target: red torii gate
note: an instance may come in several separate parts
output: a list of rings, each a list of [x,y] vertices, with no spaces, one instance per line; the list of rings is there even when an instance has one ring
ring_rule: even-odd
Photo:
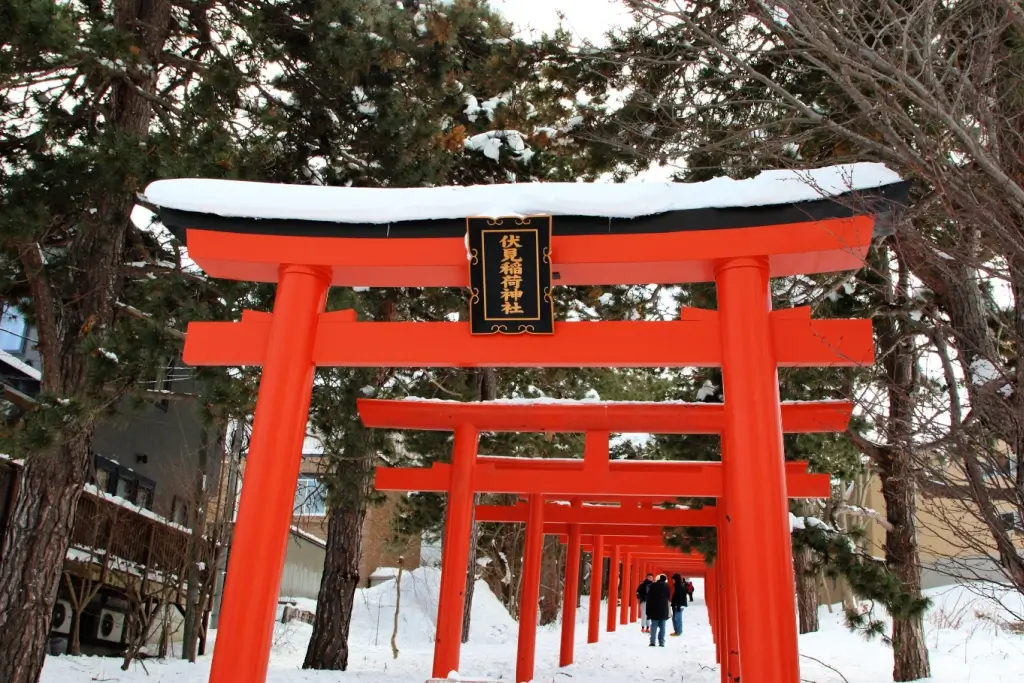
[[[222,607],[220,634],[210,674],[212,683],[255,683],[265,679],[274,615],[315,367],[661,367],[722,366],[728,404],[725,415],[727,451],[747,460],[742,468],[726,468],[728,497],[744,503],[728,516],[738,544],[759,555],[767,571],[754,582],[751,568],[737,567],[737,589],[745,606],[741,635],[752,660],[746,683],[798,683],[795,615],[788,609],[791,575],[776,367],[785,366],[855,365],[873,362],[870,321],[812,321],[807,310],[770,312],[769,277],[860,269],[871,242],[876,208],[906,195],[898,177],[878,166],[811,170],[807,176],[772,177],[751,181],[736,181],[732,194],[742,201],[746,182],[764,206],[680,209],[701,204],[702,189],[670,184],[658,196],[676,196],[653,215],[642,215],[651,194],[622,219],[621,209],[593,209],[609,196],[635,193],[621,186],[544,185],[408,190],[304,187],[189,179],[153,182],[145,192],[163,224],[185,241],[191,257],[210,277],[278,283],[273,314],[246,312],[238,323],[190,323],[185,345],[184,362],[202,366],[263,365],[245,484],[240,501]],[[465,215],[487,215],[496,204],[521,217],[559,213],[551,229],[552,278],[560,285],[717,283],[719,311],[684,310],[677,322],[556,322],[552,336],[472,336],[469,323],[357,322],[354,311],[323,311],[329,286],[418,287],[465,287],[468,283]],[[455,489],[465,488],[464,471],[454,471]],[[393,212],[411,201],[415,206],[400,216]],[[434,207],[440,216],[424,215],[423,206]],[[368,201],[386,213],[368,212]]]
[[[437,632],[460,631],[464,585],[459,568],[468,561],[472,501],[475,492],[531,494],[526,513],[505,511],[506,517],[490,521],[527,521],[527,533],[516,681],[533,679],[536,610],[543,531],[545,496],[640,495],[722,497],[722,462],[609,461],[610,432],[715,433],[724,429],[725,406],[719,404],[620,402],[495,401],[468,403],[441,401],[359,399],[361,421],[370,428],[454,430],[453,465],[435,464],[428,468],[378,468],[374,486],[383,491],[428,491],[448,493],[448,499]],[[589,428],[601,431],[587,431],[584,459],[525,459],[473,456],[479,431],[584,431]],[[780,410],[785,428],[803,432],[844,430],[853,407],[849,402],[785,403]],[[829,496],[829,475],[807,475],[805,462],[785,463],[787,495],[792,498]],[[440,678],[459,668],[461,640],[453,636],[435,641],[434,678]],[[625,625],[630,602],[626,585],[637,580],[624,574],[620,620]],[[562,662],[571,660],[572,641],[563,632]],[[462,468],[469,485],[457,490],[457,468]],[[572,531],[571,517],[583,514],[582,510],[561,514]],[[635,570],[626,559],[623,572]],[[610,630],[614,630],[614,618],[609,616]],[[469,449],[459,445],[471,439]],[[445,569],[452,580],[446,584]]]
[[[612,537],[624,537],[631,542],[661,543],[660,530],[666,526],[716,526],[718,513],[713,509],[691,509],[665,510],[653,508],[614,508],[607,506],[585,507],[580,499],[575,499],[570,506],[549,503],[543,505],[543,534],[563,536],[569,546],[564,574],[564,589],[559,666],[567,666],[573,662],[579,565],[583,536]],[[530,505],[476,505],[475,517],[478,522],[518,522],[527,523],[530,517]],[[601,572],[597,571],[598,591],[591,590],[590,606],[593,611],[588,618],[588,633],[592,633],[595,642],[599,616]],[[516,660],[523,662],[524,670],[517,673],[517,679],[532,673],[532,641],[519,641],[519,655]],[[528,565],[524,564],[523,586],[539,584],[541,565]],[[527,544],[532,533],[537,533],[527,525]]]

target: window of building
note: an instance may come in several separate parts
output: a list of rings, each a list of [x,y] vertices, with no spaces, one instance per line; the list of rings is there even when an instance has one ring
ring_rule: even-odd
[[[1005,530],[1010,531],[1017,531],[1021,530],[1021,525],[1015,512],[1000,513],[1000,519],[1002,522]]]
[[[115,495],[126,500],[131,501],[135,495],[135,491],[136,479],[133,477],[119,475],[117,481],[116,488],[114,494]]]
[[[315,477],[303,475],[299,477],[295,497],[295,515],[320,516],[326,515],[326,492],[320,480]]]
[[[188,502],[179,497],[175,496],[172,502],[171,521],[177,524],[184,526],[188,526]]]
[[[93,479],[93,483],[99,492],[109,492],[111,478],[111,474],[108,470],[102,469],[96,469]]]
[[[138,481],[135,504],[144,509],[152,510],[155,489],[155,485],[149,482]]]
[[[112,487],[117,480],[117,474],[118,468],[117,463],[97,455],[94,458],[94,464],[93,483],[100,492],[107,493],[113,493]]]
[[[0,350],[16,354],[24,352],[27,330],[27,325],[25,319],[15,307],[7,307],[0,311]]]

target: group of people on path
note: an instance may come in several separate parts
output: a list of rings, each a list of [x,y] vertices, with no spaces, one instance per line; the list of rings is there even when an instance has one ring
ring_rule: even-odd
[[[653,574],[648,574],[636,591],[636,596],[640,604],[641,624],[642,632],[650,634],[650,647],[657,645],[664,647],[668,620],[671,614],[673,629],[671,636],[677,637],[683,634],[683,610],[693,598],[694,590],[693,584],[678,574],[673,574],[671,591],[665,574],[660,574],[656,581]]]

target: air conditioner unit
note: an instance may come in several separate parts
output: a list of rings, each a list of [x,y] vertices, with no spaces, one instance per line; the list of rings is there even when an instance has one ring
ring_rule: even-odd
[[[105,609],[100,610],[96,633],[96,639],[104,641],[118,643],[122,641],[124,630],[125,614]]]
[[[51,624],[51,632],[62,634],[70,634],[72,621],[72,616],[73,612],[71,604],[65,600],[57,600],[54,607]]]

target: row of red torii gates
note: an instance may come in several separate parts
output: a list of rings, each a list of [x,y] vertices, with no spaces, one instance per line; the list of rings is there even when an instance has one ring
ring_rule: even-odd
[[[743,505],[729,504],[724,463],[731,462],[723,442],[723,462],[647,461],[609,460],[610,433],[723,434],[726,410],[723,404],[520,402],[463,403],[440,401],[387,401],[359,399],[359,412],[365,426],[392,429],[447,430],[454,432],[452,463],[423,468],[378,468],[375,485],[379,491],[426,491],[447,493],[447,503],[433,675],[437,680],[459,670],[463,608],[472,521],[527,524],[520,603],[516,683],[533,681],[543,539],[545,535],[560,535],[569,543],[564,583],[560,667],[573,663],[579,564],[585,537],[594,557],[588,621],[588,643],[598,642],[603,557],[611,556],[607,629],[616,630],[615,591],[620,589],[619,624],[635,621],[638,615],[633,588],[650,567],[658,566],[706,579],[706,597],[723,681],[739,681],[743,659],[739,645],[737,580],[757,582],[765,567],[757,561],[734,567],[727,512]],[[521,459],[478,455],[479,432],[585,432],[583,459]],[[833,432],[845,430],[853,407],[847,402],[781,403],[783,432]],[[718,557],[711,568],[699,554],[684,555],[666,546],[662,533],[665,527],[716,527]],[[785,463],[786,491],[790,498],[822,498],[830,496],[830,475],[807,473],[807,462]],[[528,503],[508,506],[472,505],[477,493],[525,494]],[[719,504],[698,509],[679,509],[676,497],[716,498]]]
[[[631,188],[544,185],[402,190],[303,188],[196,180],[159,181],[146,190],[162,222],[186,242],[190,256],[210,277],[278,283],[272,313],[246,311],[238,322],[189,324],[183,360],[195,366],[263,366],[245,479],[238,510],[210,679],[212,683],[258,683],[266,678],[275,611],[316,367],[721,367],[725,404],[703,408],[672,405],[640,408],[633,424],[569,424],[586,410],[562,413],[537,405],[508,429],[585,431],[589,436],[583,461],[514,462],[481,458],[476,454],[479,430],[500,427],[462,414],[443,427],[455,431],[452,464],[412,473],[379,472],[379,488],[448,491],[445,565],[461,568],[442,575],[434,673],[444,675],[458,666],[461,591],[465,585],[465,541],[473,516],[472,493],[483,490],[526,495],[530,540],[526,567],[535,567],[549,499],[574,500],[580,518],[609,512],[583,503],[617,500],[624,515],[636,501],[653,505],[684,495],[717,498],[718,559],[706,572],[723,678],[743,676],[744,683],[800,683],[787,497],[827,495],[826,483],[783,459],[782,428],[801,411],[834,408],[779,405],[778,367],[849,366],[873,363],[872,328],[869,320],[813,320],[807,308],[771,310],[770,278],[860,269],[872,242],[876,209],[905,191],[896,178],[872,171],[871,189],[790,203],[676,210],[621,219],[593,209],[590,201],[561,201],[591,191],[596,206],[607,192],[630,193]],[[466,218],[367,221],[367,210],[346,213],[349,199],[357,206],[369,191],[382,208],[405,202],[438,208],[457,200],[460,215],[485,215],[496,204],[519,216],[485,220],[493,233],[542,223],[551,244],[542,251],[554,286],[716,283],[717,310],[684,308],[674,321],[553,322],[553,335],[476,335],[468,322],[382,322],[357,320],[355,310],[324,311],[329,287],[470,287]],[[721,434],[722,463],[607,462],[607,432],[617,431]],[[572,546],[589,534],[597,544],[626,555],[625,573],[648,556],[643,543],[617,544],[606,528],[567,516],[564,529]],[[524,595],[517,683],[532,671],[534,599]],[[405,427],[388,407],[374,418],[372,405],[363,404],[363,420]],[[701,189],[671,186],[659,192],[681,192],[698,207]],[[615,414],[616,405],[593,406],[597,415]],[[759,184],[756,201],[774,201]],[[737,181],[734,192],[742,200],[747,181]],[[672,560],[683,570],[690,557]],[[825,423],[840,429],[846,418]],[[470,306],[480,302],[474,286]]]

